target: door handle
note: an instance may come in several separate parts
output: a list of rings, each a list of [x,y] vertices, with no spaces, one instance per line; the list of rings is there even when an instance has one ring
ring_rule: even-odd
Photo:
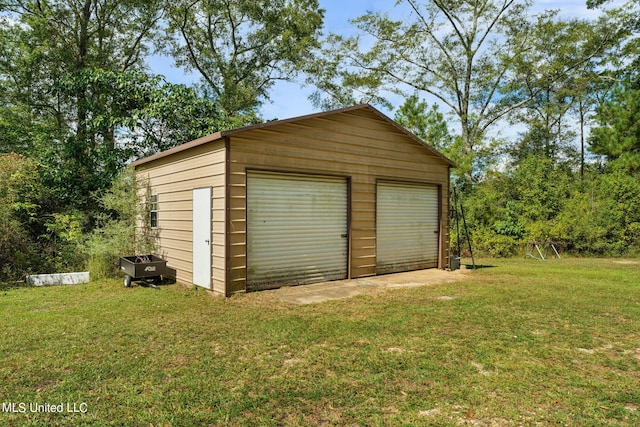
[[[206,239],[205,242],[208,246],[210,244],[210,240],[208,239]]]

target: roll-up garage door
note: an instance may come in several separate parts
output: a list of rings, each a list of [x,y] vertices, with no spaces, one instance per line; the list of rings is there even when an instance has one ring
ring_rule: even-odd
[[[376,248],[376,274],[406,271],[424,268],[437,267],[438,261],[439,219],[438,210],[438,187],[430,185],[418,185],[399,183],[379,182],[377,186]]]
[[[347,278],[347,180],[342,178],[258,172],[249,172],[247,178],[247,290],[257,290],[271,288],[287,284],[301,284]]]

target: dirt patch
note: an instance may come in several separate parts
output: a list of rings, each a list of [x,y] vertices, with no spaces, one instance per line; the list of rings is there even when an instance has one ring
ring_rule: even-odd
[[[441,414],[442,412],[439,408],[435,408],[433,409],[427,410],[423,410],[419,411],[418,415],[422,417],[431,417],[436,416]]]
[[[478,373],[484,376],[488,376],[491,375],[491,372],[487,371],[482,364],[475,362],[471,362],[471,365],[475,367],[478,371]]]
[[[290,358],[292,359],[287,359],[283,361],[283,366],[288,366],[298,364],[303,361],[302,360],[298,358]]]
[[[613,261],[614,264],[627,265],[636,265],[640,264],[640,262],[639,261],[623,260],[616,260],[618,261]]]
[[[383,350],[384,352],[395,353],[403,353],[407,351],[407,350],[404,349],[399,347],[390,347]]]

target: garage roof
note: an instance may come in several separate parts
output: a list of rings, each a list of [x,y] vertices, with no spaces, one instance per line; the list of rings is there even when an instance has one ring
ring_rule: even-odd
[[[228,130],[220,131],[186,143],[180,145],[173,148],[138,160],[132,163],[131,166],[138,166],[205,144],[216,141],[228,136],[252,130],[269,128],[273,126],[310,119],[323,117],[358,110],[367,110],[372,112],[383,121],[388,123],[417,143],[421,145],[435,156],[441,159],[452,167],[456,167],[455,163],[400,125],[375,108],[368,104],[362,104],[335,110],[311,114],[287,119],[271,121],[259,124]]]

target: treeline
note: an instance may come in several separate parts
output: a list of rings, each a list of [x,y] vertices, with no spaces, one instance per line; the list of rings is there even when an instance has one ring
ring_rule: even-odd
[[[397,109],[395,119],[458,162],[452,177],[465,211],[475,251],[496,256],[520,255],[529,241],[555,241],[564,249],[578,254],[611,255],[634,254],[640,251],[640,78],[640,1],[629,1],[615,8],[605,0],[590,1],[588,7],[601,12],[598,19],[561,18],[558,10],[531,14],[532,2],[502,1],[406,1],[402,3],[408,14],[395,20],[392,14],[369,13],[353,21],[360,33],[350,38],[330,34],[312,70],[324,77],[315,82],[318,88],[314,100],[325,107],[360,101],[389,105],[390,94],[402,94],[407,101]],[[427,96],[438,101],[430,106],[425,100]],[[457,246],[457,230],[453,230],[453,244]]]
[[[524,255],[527,242],[554,242],[559,249],[580,255],[603,255],[607,256],[636,255],[640,252],[640,183],[637,173],[629,173],[626,169],[611,168],[596,164],[588,165],[582,178],[573,165],[531,156],[514,166],[513,173],[489,173],[481,184],[477,185],[463,200],[467,221],[470,226],[474,251],[494,256]],[[463,243],[461,253],[469,255]]]
[[[84,269],[88,263],[102,271],[110,270],[95,256],[130,252],[133,206],[112,208],[108,191],[127,162],[220,130],[261,122],[259,111],[275,81],[293,80],[319,43],[324,14],[315,0],[224,1],[220,0],[189,1],[139,0],[0,0],[0,280],[18,279],[28,272],[45,272]],[[153,54],[169,56],[168,62],[202,77],[193,88],[169,82],[162,76],[151,74],[147,63]],[[116,186],[124,201],[132,191],[120,183]]]
[[[399,94],[407,101],[395,110],[395,119],[457,162],[453,181],[462,196],[476,248],[494,255],[514,254],[521,243],[530,240],[560,240],[568,250],[586,254],[623,254],[640,249],[638,216],[640,153],[640,1],[631,0],[617,9],[603,0],[590,1],[589,7],[601,11],[598,19],[560,18],[558,11],[532,12],[533,3],[527,0],[401,1],[387,13],[369,12],[351,22],[357,35],[321,34],[324,16],[317,0],[178,1],[114,0],[0,0],[0,280],[18,278],[26,273],[84,268],[99,246],[109,246],[109,236],[118,221],[131,222],[131,208],[108,208],[108,193],[120,171],[130,160],[178,145],[208,133],[262,121],[260,110],[276,81],[298,82],[317,88],[311,99],[322,110],[365,102],[389,109]],[[172,83],[148,70],[149,58],[159,54],[169,57],[175,65],[201,77],[192,87]],[[115,187],[127,195],[135,184],[125,179]]]

